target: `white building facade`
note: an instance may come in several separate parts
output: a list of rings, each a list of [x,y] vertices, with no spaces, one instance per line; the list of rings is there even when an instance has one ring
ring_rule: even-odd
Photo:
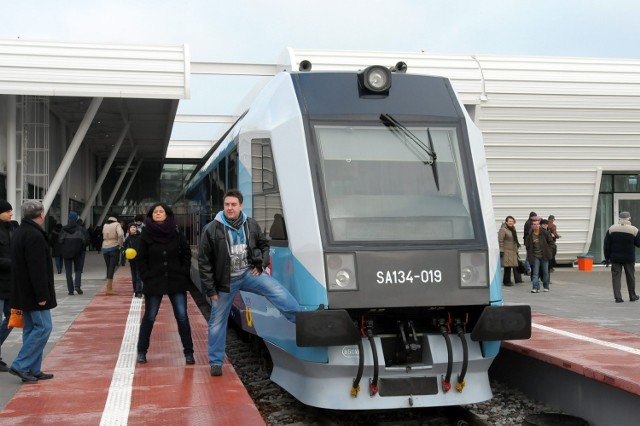
[[[576,58],[475,56],[289,49],[272,64],[234,64],[190,61],[189,46],[134,46],[0,40],[0,175],[4,175],[8,200],[18,202],[37,177],[19,173],[24,153],[21,146],[23,128],[19,108],[23,96],[38,96],[48,100],[48,158],[37,163],[48,179],[42,198],[51,190],[62,200],[61,217],[67,208],[67,199],[82,206],[89,204],[98,181],[95,177],[105,166],[122,133],[125,140],[115,155],[123,162],[131,157],[128,170],[147,157],[159,156],[194,161],[211,147],[251,100],[252,94],[279,70],[297,70],[303,60],[310,61],[313,70],[353,70],[376,64],[391,66],[404,60],[409,72],[448,76],[483,134],[496,216],[496,231],[507,214],[516,217],[520,239],[524,222],[532,210],[543,217],[555,214],[561,238],[558,242],[558,262],[572,262],[579,254],[591,252],[599,262],[602,258],[602,238],[621,210],[631,211],[632,221],[640,222],[640,60]],[[194,109],[188,99],[203,96],[212,78],[247,76],[247,93],[243,101],[211,97],[209,105],[226,105],[225,113]],[[89,120],[86,139],[69,160],[68,154],[83,119]],[[104,99],[97,110],[108,114],[88,118],[88,106],[96,99]],[[83,109],[68,113],[62,110],[65,101],[86,103]],[[175,129],[198,128],[203,136],[186,138]],[[96,131],[106,118],[111,117],[108,128]],[[109,133],[108,141],[100,142],[105,133]]]

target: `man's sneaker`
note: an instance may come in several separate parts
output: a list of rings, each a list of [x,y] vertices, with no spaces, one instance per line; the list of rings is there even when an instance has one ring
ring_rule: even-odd
[[[539,293],[539,290],[537,289],[533,289],[532,288],[531,293]]]
[[[549,292],[549,289],[548,288],[544,288],[543,292],[544,291],[545,292]]]
[[[82,295],[83,293],[84,292],[80,289],[82,288],[76,287],[75,290],[79,295]]]
[[[0,372],[8,372],[9,370],[9,368],[6,363],[0,360]]]
[[[212,365],[210,369],[210,375],[213,376],[221,376],[222,374],[222,366],[220,365]]]

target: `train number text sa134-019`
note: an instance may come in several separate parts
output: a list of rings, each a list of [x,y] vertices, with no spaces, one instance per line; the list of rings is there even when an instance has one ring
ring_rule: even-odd
[[[442,271],[437,269],[433,270],[429,269],[430,270],[422,270],[414,273],[412,270],[406,271],[402,270],[398,270],[376,271],[376,282],[379,284],[402,284],[409,283],[411,284],[416,283],[421,284],[438,283],[442,282]]]

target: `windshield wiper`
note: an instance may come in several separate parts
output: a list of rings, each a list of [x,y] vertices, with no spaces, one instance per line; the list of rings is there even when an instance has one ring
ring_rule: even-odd
[[[412,142],[414,146],[418,148],[428,156],[428,160],[422,162],[431,165],[435,184],[438,191],[439,191],[439,179],[437,165],[437,155],[434,149],[433,141],[429,127],[427,131],[429,146],[428,146],[408,129],[394,118],[388,114],[381,114],[380,119],[383,123],[386,126],[404,142]]]

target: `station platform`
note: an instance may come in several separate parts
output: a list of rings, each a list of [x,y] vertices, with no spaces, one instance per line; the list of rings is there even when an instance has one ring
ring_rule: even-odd
[[[580,271],[576,268],[556,268],[551,275],[550,292],[531,293],[531,279],[523,275],[524,283],[508,287],[503,286],[503,298],[506,304],[529,304],[532,309],[532,337],[528,340],[502,342],[502,350],[492,367],[492,375],[525,391],[528,395],[588,420],[590,425],[636,425],[640,414],[640,301],[630,302],[624,278],[622,283],[624,303],[615,303],[612,289],[610,268],[595,266],[592,271]]]
[[[117,269],[114,279],[115,296],[104,296],[104,280],[106,269],[102,255],[97,252],[88,252],[83,277],[83,295],[68,295],[64,273],[54,276],[59,306],[52,311],[54,329],[45,352],[43,371],[54,374],[54,378],[33,384],[22,384],[19,378],[8,373],[0,373],[0,425],[203,425],[266,424],[231,365],[225,361],[222,377],[211,377],[207,356],[207,324],[192,298],[188,297],[188,309],[194,344],[196,365],[186,365],[170,302],[164,297],[152,334],[147,364],[136,364],[136,344],[144,299],[133,297],[129,265]],[[21,346],[21,329],[14,329],[2,347],[3,360],[10,365]]]

